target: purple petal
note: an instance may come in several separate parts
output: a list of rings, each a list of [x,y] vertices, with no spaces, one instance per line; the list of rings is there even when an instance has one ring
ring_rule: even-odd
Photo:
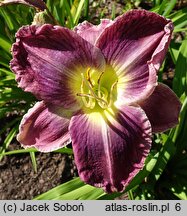
[[[139,103],[139,104],[145,112],[149,119],[150,123],[151,123],[153,132],[162,132],[168,129],[173,127],[178,123],[178,119],[181,106],[181,104],[177,97],[171,89],[165,85],[160,83],[155,89],[151,96],[147,99],[146,100]]]
[[[145,158],[148,155],[151,143],[151,126],[143,110],[138,107],[122,106],[119,111],[115,111],[116,114],[113,114],[113,111],[106,111],[103,115],[97,112],[88,114],[77,115],[72,117],[69,128],[71,136],[75,158],[75,160],[81,179],[87,183],[99,187],[103,187],[107,192],[122,191],[124,188],[132,179],[143,166]]]
[[[33,26],[22,27],[16,34],[17,39],[12,49],[14,59],[11,62],[11,68],[16,74],[16,79],[18,82],[20,87],[27,91],[31,92],[38,98],[50,103],[61,106],[66,109],[79,109],[81,105],[82,101],[76,94],[81,90],[76,88],[78,83],[79,89],[81,85],[81,77],[80,73],[86,71],[90,67],[97,68],[102,71],[105,64],[104,57],[98,48],[95,47],[83,39],[73,31],[62,27],[47,24],[40,27],[32,25]]]
[[[108,19],[101,19],[101,23],[98,25],[94,25],[90,23],[87,21],[85,21],[74,28],[74,31],[78,34],[83,38],[89,42],[94,45],[98,38],[106,27],[107,27],[113,23],[113,21]]]
[[[157,84],[157,72],[165,56],[170,40],[173,27],[172,22],[157,14],[143,10],[133,10],[128,12],[114,20],[113,24],[104,30],[98,39],[96,45],[100,48],[104,55],[108,64],[112,65],[118,76],[118,97],[119,101],[125,101],[126,104],[132,103],[146,98],[152,93]]]
[[[37,102],[34,107],[30,109],[26,115],[23,118],[20,125],[20,130],[18,135],[17,136],[18,141],[21,143],[24,148],[33,147],[37,149],[42,152],[49,152],[63,147],[71,142],[70,137],[68,130],[69,123],[69,119],[61,117],[51,112],[50,111],[48,107],[43,103],[45,102]]]

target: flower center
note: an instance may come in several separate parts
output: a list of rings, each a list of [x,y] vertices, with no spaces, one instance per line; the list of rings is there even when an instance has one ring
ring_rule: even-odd
[[[96,108],[94,107],[98,105],[103,109],[105,109],[111,107],[114,101],[114,91],[116,87],[118,80],[114,81],[111,85],[109,81],[109,88],[108,86],[106,87],[102,86],[102,79],[105,73],[103,72],[102,72],[96,77],[93,75],[94,71],[93,69],[91,75],[91,68],[88,68],[86,72],[86,74],[82,73],[81,72],[82,83],[81,81],[80,93],[76,93],[78,94],[76,95],[81,97],[83,102],[86,107],[91,109]]]

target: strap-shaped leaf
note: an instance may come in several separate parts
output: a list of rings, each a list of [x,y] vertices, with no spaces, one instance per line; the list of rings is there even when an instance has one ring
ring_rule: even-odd
[[[85,185],[80,179],[81,178],[76,178],[56,187],[34,198],[34,200],[73,200],[84,199],[93,200],[97,199],[105,194],[102,189],[98,189],[93,187],[89,185]]]

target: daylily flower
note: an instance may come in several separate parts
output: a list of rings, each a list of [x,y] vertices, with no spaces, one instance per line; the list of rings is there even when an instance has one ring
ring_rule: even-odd
[[[80,24],[73,30],[58,26],[54,26],[47,24],[40,26],[33,25],[22,27],[16,34],[16,41],[12,48],[13,58],[10,65],[16,75],[16,79],[20,87],[26,91],[31,92],[41,101],[36,103],[23,118],[17,138],[24,148],[34,147],[43,152],[48,152],[62,147],[72,142],[75,159],[80,178],[87,183],[95,186],[104,188],[105,192],[122,191],[143,166],[145,159],[150,150],[152,133],[164,131],[178,124],[178,118],[180,107],[180,103],[176,96],[167,86],[157,83],[157,74],[168,48],[173,28],[172,22],[157,14],[143,10],[132,10],[112,21],[105,19],[97,26],[84,22]]]

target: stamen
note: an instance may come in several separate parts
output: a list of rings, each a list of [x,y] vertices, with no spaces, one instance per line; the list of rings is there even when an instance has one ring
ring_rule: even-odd
[[[77,93],[77,96],[86,97],[90,98],[94,98],[95,99],[92,95],[83,93]]]
[[[112,91],[113,93],[114,89],[118,82],[118,80],[116,80],[112,85],[110,91],[110,96],[109,103],[108,107],[111,107],[114,101],[113,100],[113,96]]]
[[[83,102],[86,107],[92,109],[95,107],[96,101],[101,108],[106,109],[108,106],[108,102],[107,100],[108,94],[109,93],[105,92],[105,88],[103,93],[101,86],[101,78],[104,73],[103,71],[99,76],[98,80],[97,81],[98,84],[97,93],[95,87],[92,82],[91,80],[90,73],[90,68],[88,68],[86,72],[86,78],[82,72],[81,75],[82,79],[81,88],[81,93],[77,93],[77,96],[81,96]],[[111,90],[112,92],[115,85],[115,84],[113,84],[111,88]],[[86,89],[86,94],[85,92]]]
[[[94,86],[90,78],[90,72],[91,68],[89,67],[86,72],[88,82],[90,83],[91,87],[95,87]]]
[[[93,98],[89,97],[89,104],[91,109],[93,109],[95,106],[95,102],[96,104],[95,98]],[[90,95],[90,90],[89,93]]]
[[[101,78],[104,73],[105,72],[102,72],[99,77],[97,81],[98,85],[98,97],[101,98],[101,89],[100,91],[101,86],[100,82]]]
[[[101,102],[104,103],[105,106],[109,105],[108,104],[106,101],[101,98],[95,97],[90,94],[81,93],[77,93],[77,96],[80,96],[84,98],[84,97],[88,97],[91,98],[96,99],[96,100]]]
[[[90,106],[89,102],[87,102],[86,98],[84,96],[83,97],[81,93],[77,93],[77,96],[81,96],[81,98],[84,104],[88,109]]]
[[[83,73],[81,73],[82,79],[88,88],[91,92],[92,95],[95,96],[96,96],[91,86],[90,85],[90,84],[87,79],[86,80]]]
[[[101,72],[101,74],[99,76],[97,83],[100,84],[100,82],[101,78],[104,73],[105,72]]]
[[[84,97],[82,97],[82,100],[84,104],[87,108],[90,107],[90,101],[86,101],[88,100]],[[84,82],[82,79],[81,88],[81,92],[84,92]],[[77,96],[79,96],[78,93]]]
[[[108,105],[108,103],[104,100],[96,95],[94,91],[90,85],[89,84],[89,83],[85,78],[82,72],[81,74],[82,78],[85,84],[86,84],[90,91],[92,96],[94,97],[92,98],[96,98],[95,99],[102,102],[106,105]]]

